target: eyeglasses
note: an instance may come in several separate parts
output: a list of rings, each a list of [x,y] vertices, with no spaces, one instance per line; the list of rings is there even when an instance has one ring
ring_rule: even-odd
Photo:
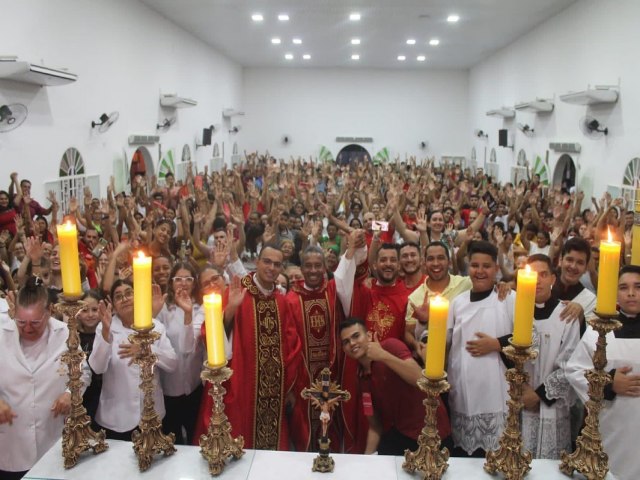
[[[21,328],[26,327],[28,323],[32,328],[37,329],[46,321],[49,315],[46,310],[43,315],[40,319],[32,320],[28,320],[20,319],[16,317],[14,320],[17,326]]]
[[[194,281],[194,277],[189,276],[181,277],[177,277],[177,276],[172,279],[174,283],[185,283],[192,284]]]
[[[206,281],[201,282],[201,288],[205,289],[210,288],[216,286],[217,282],[223,277],[220,275],[215,275]]]
[[[121,292],[114,294],[113,299],[113,303],[118,303],[132,298],[134,294],[134,293],[133,289],[129,289],[122,292]]]

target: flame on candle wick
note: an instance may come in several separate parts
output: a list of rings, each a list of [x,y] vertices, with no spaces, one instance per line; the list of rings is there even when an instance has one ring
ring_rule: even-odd
[[[610,229],[610,227],[607,228],[608,232],[608,242],[612,242],[613,241],[612,236]]]

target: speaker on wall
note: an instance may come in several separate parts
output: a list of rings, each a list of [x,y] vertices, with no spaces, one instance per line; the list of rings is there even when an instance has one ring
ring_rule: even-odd
[[[499,129],[498,134],[498,145],[502,147],[507,147],[508,145],[508,130],[506,129]]]
[[[203,129],[202,140],[202,145],[205,146],[211,145],[212,133],[213,128],[205,128]]]

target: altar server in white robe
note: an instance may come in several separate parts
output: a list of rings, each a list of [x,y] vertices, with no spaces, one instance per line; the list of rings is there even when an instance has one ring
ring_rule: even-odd
[[[599,418],[604,450],[608,454],[610,471],[619,480],[640,480],[640,461],[638,457],[638,426],[640,426],[640,267],[628,265],[621,269],[618,284],[618,302],[620,309],[619,319],[622,323],[622,328],[607,335],[607,364],[605,368],[613,377],[613,383],[606,386],[604,393],[604,405]],[[592,360],[598,335],[594,330],[588,327],[566,367],[566,375],[574,389],[583,401],[588,400],[588,385],[584,375],[585,371],[593,368]]]
[[[556,279],[553,270],[551,261],[547,255],[536,254],[529,257],[527,262],[538,275],[535,298],[534,325],[534,345],[539,357],[525,365],[530,381],[524,385],[523,394],[522,432],[525,448],[531,452],[534,458],[559,459],[562,450],[571,450],[570,407],[576,400],[566,376],[564,368],[571,356],[580,338],[579,322],[569,322],[561,320],[561,314],[565,307],[552,293],[552,287]]]
[[[498,270],[496,246],[484,241],[471,242],[469,249],[469,274],[473,285],[472,290],[460,294],[451,302],[448,321],[448,341],[450,345],[448,357],[448,379],[451,385],[449,400],[451,413],[451,425],[456,454],[463,455],[484,456],[484,452],[497,448],[507,411],[508,387],[505,377],[506,368],[500,351],[513,331],[514,295],[510,293],[504,301],[500,301],[494,287]]]
[[[49,313],[47,289],[39,278],[31,277],[16,296],[15,319],[5,319],[0,325],[0,354],[1,358],[0,383],[0,478],[5,479],[21,478],[61,437],[65,417],[72,407],[70,393],[66,391],[67,371],[60,357],[67,351],[66,342],[69,333],[66,324],[51,317]],[[91,374],[85,362],[82,371],[82,379],[85,386],[90,382]]]

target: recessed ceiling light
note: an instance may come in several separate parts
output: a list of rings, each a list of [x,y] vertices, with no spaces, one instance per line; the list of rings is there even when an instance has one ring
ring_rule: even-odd
[[[302,58],[305,60],[307,60],[311,59],[311,55],[309,54],[304,54]]]
[[[429,43],[430,45],[435,46],[439,45],[440,41],[438,40],[440,39],[434,38],[429,41]]]
[[[404,61],[406,60],[406,56],[402,55],[400,55],[396,58],[400,61]]]
[[[299,38],[293,38],[292,41],[292,43],[298,45],[302,44],[302,40]]]
[[[361,44],[361,40],[358,38],[352,38],[351,40],[351,44],[354,45],[359,45]]]
[[[418,55],[420,56],[417,56],[417,61],[422,62],[426,60],[426,56],[422,55]]]
[[[456,14],[451,14],[447,17],[447,21],[450,23],[455,23],[459,21],[460,17]]]
[[[276,45],[281,44],[281,39],[277,37],[275,37],[271,39],[271,43]]]
[[[416,44],[416,40],[414,39],[407,39],[406,44],[409,45],[414,45]]]
[[[354,12],[349,15],[349,20],[352,21],[359,21],[361,20],[361,16],[360,13],[358,13]]]
[[[358,60],[360,59],[360,55],[358,54],[353,54],[352,56],[351,54],[351,59],[354,60]]]
[[[289,15],[287,14],[279,14],[278,16],[278,20],[281,21],[289,21]]]
[[[285,59],[288,60],[292,60],[294,57],[294,55],[290,53],[286,53],[288,54],[285,54]]]
[[[264,19],[262,14],[256,13],[251,16],[251,19],[255,22],[262,22]]]

